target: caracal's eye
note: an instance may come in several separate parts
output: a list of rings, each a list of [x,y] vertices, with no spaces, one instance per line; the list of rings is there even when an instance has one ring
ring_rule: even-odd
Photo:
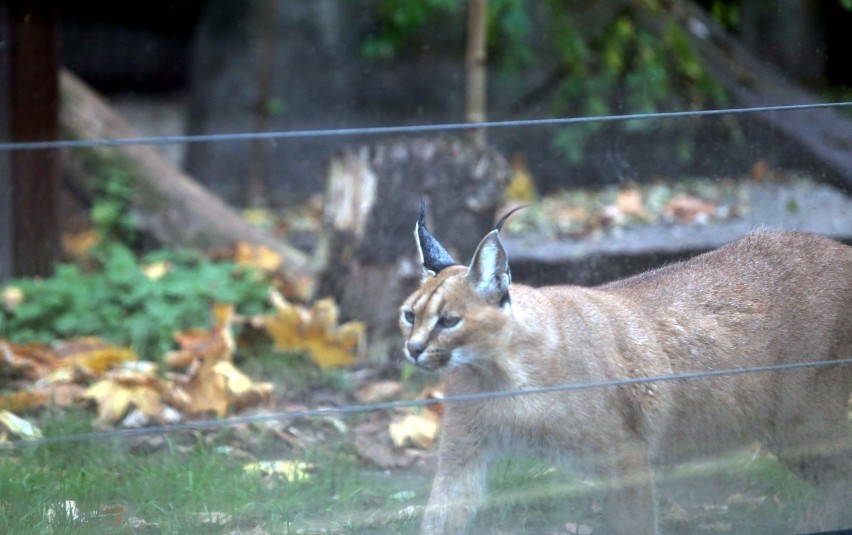
[[[413,325],[415,320],[415,314],[413,310],[407,309],[402,312],[402,315],[404,322],[410,325]]]
[[[449,329],[454,327],[458,325],[461,320],[460,316],[448,315],[443,315],[439,317],[437,324],[438,327],[444,329]]]

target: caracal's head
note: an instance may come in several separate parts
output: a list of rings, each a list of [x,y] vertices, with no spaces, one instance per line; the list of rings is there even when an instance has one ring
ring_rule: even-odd
[[[498,350],[505,332],[503,328],[511,314],[511,302],[509,294],[511,279],[507,255],[499,236],[499,231],[511,211],[480,242],[468,267],[457,264],[443,246],[431,234],[425,226],[425,207],[421,201],[420,217],[415,227],[415,237],[424,272],[421,287],[406,299],[400,309],[399,323],[404,339],[404,352],[407,359],[422,369],[438,370],[446,367],[481,364]]]

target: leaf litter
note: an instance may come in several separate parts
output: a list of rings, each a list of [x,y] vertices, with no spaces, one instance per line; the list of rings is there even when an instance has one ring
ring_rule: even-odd
[[[211,415],[222,417],[253,407],[269,404],[275,388],[272,383],[255,381],[240,369],[233,359],[237,346],[234,333],[235,326],[262,333],[278,352],[306,352],[317,367],[323,370],[352,364],[362,355],[366,328],[361,322],[338,323],[338,308],[332,299],[321,299],[309,307],[287,301],[281,292],[273,288],[269,291],[272,312],[245,317],[237,317],[231,304],[215,304],[211,307],[212,327],[208,329],[190,329],[173,333],[176,347],[156,362],[141,360],[131,348],[111,344],[100,337],[91,336],[59,340],[53,343],[14,343],[0,338],[0,406],[8,422],[0,439],[32,438],[18,414],[50,406],[93,405],[96,410],[95,426],[105,428],[118,425],[135,427],[169,423]],[[272,272],[280,267],[280,257],[267,249],[240,243],[237,248],[238,262]],[[2,292],[4,309],[12,312],[27,297],[19,287],[5,287]],[[153,281],[162,276],[169,268],[165,262],[141,267]]]

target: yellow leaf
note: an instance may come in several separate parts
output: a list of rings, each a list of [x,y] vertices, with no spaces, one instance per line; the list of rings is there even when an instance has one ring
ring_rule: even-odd
[[[235,308],[233,304],[219,303],[215,303],[212,308],[211,315],[213,316],[215,329],[230,329],[233,323],[234,318]]]
[[[387,380],[385,381],[371,382],[354,393],[359,402],[364,403],[373,403],[398,397],[402,388],[400,381],[393,381]]]
[[[617,207],[622,213],[642,220],[649,221],[653,220],[653,216],[648,211],[644,205],[641,192],[638,187],[630,186],[619,191],[617,196],[616,203]]]
[[[114,423],[121,419],[128,410],[130,402],[129,392],[116,382],[111,380],[101,380],[89,387],[83,395],[84,399],[90,399],[95,401],[97,405],[97,419],[102,422],[107,423]]]
[[[244,219],[253,225],[261,227],[270,227],[275,221],[274,215],[269,209],[255,208],[251,208],[249,209],[245,209],[242,214]]]
[[[10,286],[3,289],[2,296],[2,301],[4,309],[8,312],[14,312],[15,308],[24,301],[24,294],[22,289],[18,287]]]
[[[0,408],[7,409],[13,412],[20,412],[32,408],[43,406],[47,404],[50,398],[46,393],[38,391],[28,390],[20,390],[22,391],[11,392],[4,394],[0,394]]]
[[[125,362],[137,361],[138,357],[133,350],[129,348],[111,345],[97,337],[82,337],[62,342],[55,349],[57,356],[61,358],[57,363],[58,368],[75,368],[92,377],[100,377],[109,370]]]
[[[664,208],[664,214],[667,218],[675,220],[680,223],[688,224],[705,222],[715,215],[716,211],[716,206],[711,203],[695,197],[684,194],[679,194],[672,199]]]
[[[158,417],[162,415],[164,407],[162,399],[163,391],[167,388],[152,368],[146,371],[141,371],[128,369],[112,371],[103,379],[90,386],[83,394],[83,398],[95,401],[97,405],[97,421],[102,424],[112,424],[121,420],[131,407],[136,407],[143,415],[151,417]]]
[[[227,304],[215,304],[211,312],[216,326],[212,330],[196,329],[191,329],[181,332],[175,333],[174,337],[180,346],[180,350],[167,353],[165,360],[170,367],[188,367],[195,359],[215,360],[231,360],[235,346],[235,342],[231,330],[231,325],[233,321],[234,309],[233,305]]]
[[[242,242],[238,242],[236,246],[235,255],[235,262],[241,265],[253,267],[267,273],[271,273],[279,271],[282,265],[282,259],[281,255],[269,248],[263,245]]]
[[[536,196],[535,186],[530,172],[525,159],[522,154],[517,154],[513,157],[512,164],[513,175],[506,190],[506,199],[512,201],[531,202]]]
[[[190,401],[184,409],[189,413],[194,415],[212,412],[221,418],[228,413],[229,400],[227,395],[225,377],[213,371],[214,362],[202,361],[194,366],[195,370],[190,370],[190,376],[184,390]]]
[[[187,400],[181,408],[191,414],[199,414],[212,411],[221,418],[231,411],[259,404],[268,400],[274,388],[271,383],[253,383],[250,378],[240,371],[229,361],[199,361],[188,372],[188,376],[180,390]]]
[[[17,416],[12,412],[5,410],[0,410],[0,427],[24,440],[29,440],[41,438],[42,434],[41,430],[30,422]]]
[[[391,422],[389,426],[389,432],[394,445],[399,448],[400,447],[412,446],[423,449],[429,449],[435,442],[438,429],[438,419],[436,415],[428,410],[420,414],[407,414],[402,417]]]
[[[15,376],[22,375],[31,379],[39,379],[48,374],[57,365],[57,359],[52,350],[47,345],[35,343],[27,344],[14,344],[0,339],[0,367],[5,375]]]
[[[86,259],[90,250],[100,242],[100,236],[96,230],[88,230],[84,231],[71,233],[63,233],[61,237],[62,247],[65,253],[73,259]]]
[[[141,266],[141,271],[151,280],[158,280],[165,276],[171,270],[171,263],[167,261],[161,261]]]
[[[263,461],[246,464],[243,469],[248,473],[255,473],[268,476],[278,476],[290,482],[305,481],[311,477],[310,470],[316,468],[312,464],[300,461],[282,460],[276,461]]]
[[[318,301],[309,309],[291,303],[275,291],[270,298],[276,309],[276,314],[265,318],[264,324],[277,349],[287,351],[306,351],[320,368],[325,369],[333,367],[349,365],[362,350],[366,327],[362,322],[351,322],[341,325],[337,325],[339,313],[336,305],[332,299],[323,299]]]

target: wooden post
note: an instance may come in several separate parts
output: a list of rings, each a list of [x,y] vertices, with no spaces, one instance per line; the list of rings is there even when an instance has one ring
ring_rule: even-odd
[[[486,46],[487,20],[487,0],[469,0],[468,25],[466,59],[466,121],[473,123],[478,123],[486,121],[487,93],[486,81],[487,77],[487,50]],[[486,141],[486,135],[485,130],[480,128],[472,131],[472,140],[479,149],[484,149]]]
[[[257,72],[256,87],[257,96],[254,111],[253,132],[267,132],[270,112],[269,107],[269,101],[273,94],[273,80],[277,31],[277,23],[278,4],[277,0],[264,0],[263,15]],[[266,140],[256,139],[251,141],[251,154],[247,205],[253,208],[268,208],[267,189],[264,181],[267,171],[270,155],[267,149],[270,143]]]
[[[8,103],[11,140],[15,142],[56,140],[58,136],[59,93],[58,88],[58,8],[55,0],[13,0],[8,3],[9,68]],[[59,154],[57,149],[16,151],[11,154],[11,199],[12,275],[50,275],[59,256],[58,194],[59,188]]]
[[[11,245],[12,239],[11,224],[12,218],[10,153],[6,151],[0,151],[0,285],[11,276],[12,250]],[[0,95],[8,95],[10,85],[8,68],[9,62],[9,52],[8,47],[0,47]],[[6,142],[10,140],[11,129],[9,115],[9,103],[7,98],[0,98],[0,140]],[[8,9],[6,4],[0,4],[0,36],[9,36],[9,26]]]

